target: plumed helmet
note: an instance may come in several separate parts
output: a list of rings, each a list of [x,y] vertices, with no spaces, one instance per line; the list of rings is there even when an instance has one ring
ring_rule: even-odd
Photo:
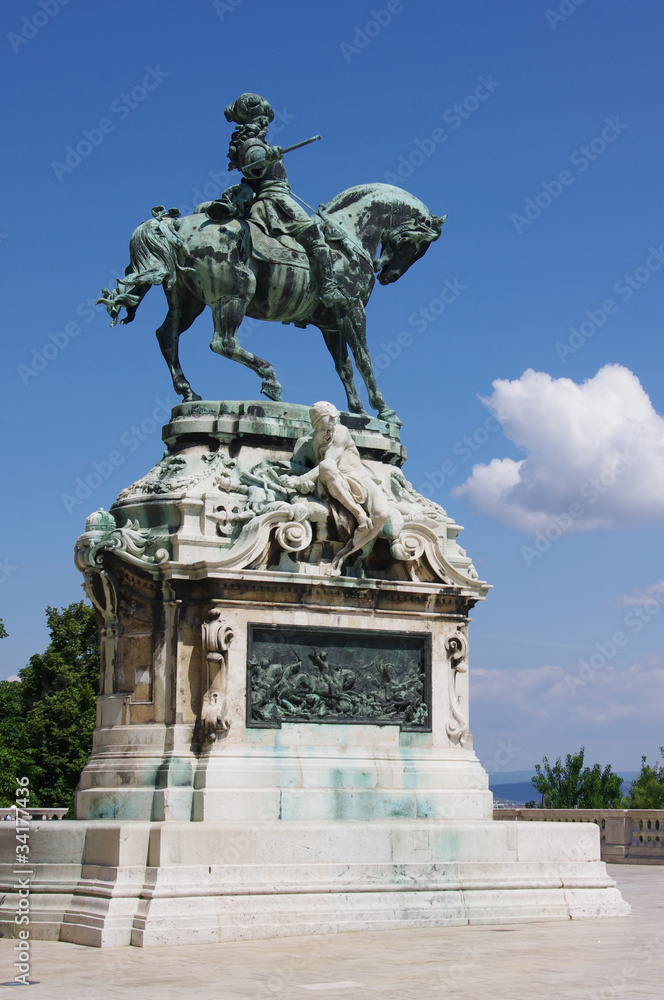
[[[255,93],[244,93],[226,108],[224,113],[227,121],[242,125],[250,123],[260,117],[266,117],[270,123],[274,118],[274,113],[268,101]]]

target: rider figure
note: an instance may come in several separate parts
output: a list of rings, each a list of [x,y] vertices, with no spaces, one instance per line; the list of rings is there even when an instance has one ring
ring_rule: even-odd
[[[238,169],[242,174],[242,181],[227,190],[220,200],[198,207],[215,218],[247,215],[268,235],[291,235],[305,248],[320,286],[320,300],[327,308],[337,308],[348,303],[334,277],[330,253],[319,222],[310,216],[293,200],[280,146],[269,146],[265,138],[269,124],[274,118],[274,113],[268,101],[254,93],[244,93],[225,109],[225,118],[238,126],[232,134],[228,153],[229,170]]]

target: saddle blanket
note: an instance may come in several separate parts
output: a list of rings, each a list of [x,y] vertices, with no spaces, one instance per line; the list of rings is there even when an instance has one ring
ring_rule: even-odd
[[[297,267],[308,269],[309,265],[308,257],[296,240],[289,236],[280,236],[278,239],[267,235],[253,222],[249,220],[245,220],[249,230],[252,247],[252,253],[257,259],[271,263],[286,264]]]

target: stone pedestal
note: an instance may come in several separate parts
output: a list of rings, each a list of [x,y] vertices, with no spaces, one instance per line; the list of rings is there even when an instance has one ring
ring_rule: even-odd
[[[379,490],[390,513],[375,541],[337,565],[335,559],[355,527],[325,490],[298,493],[287,480],[311,430],[307,407],[281,404],[199,402],[179,405],[163,433],[169,450],[155,470],[120,494],[110,511],[91,514],[75,555],[102,628],[101,690],[93,751],[81,777],[76,807],[80,872],[70,858],[65,871],[46,849],[32,857],[45,903],[44,933],[52,934],[60,900],[62,939],[89,945],[170,944],[360,928],[618,915],[628,911],[599,860],[599,831],[588,826],[494,822],[487,776],[474,753],[468,725],[468,612],[489,590],[456,540],[461,528],[439,507],[417,493],[399,470],[406,456],[395,428],[372,418],[340,415],[359,452],[369,488]]]
[[[177,406],[164,434],[170,453],[143,480],[124,491],[109,512],[92,515],[76,549],[89,594],[103,619],[102,688],[93,754],[82,775],[76,806],[78,819],[193,820],[347,820],[405,817],[484,819],[491,817],[491,796],[468,731],[467,612],[487,591],[456,539],[460,529],[441,509],[415,492],[399,469],[406,455],[394,428],[377,419],[344,416],[364,464],[390,501],[390,518],[370,551],[335,568],[332,560],[344,541],[330,497],[289,495],[279,484],[279,477],[289,471],[296,443],[311,431],[307,407],[269,403],[202,403]]]

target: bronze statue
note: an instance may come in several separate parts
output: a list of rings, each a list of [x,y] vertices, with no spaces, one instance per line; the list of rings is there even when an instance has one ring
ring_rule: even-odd
[[[232,135],[228,154],[229,170],[239,169],[243,176],[242,182],[232,187],[217,201],[205,203],[196,207],[195,212],[204,211],[212,218],[221,221],[228,217],[246,215],[269,236],[292,236],[304,247],[318,282],[321,302],[332,309],[344,306],[347,300],[334,278],[330,250],[325,240],[322,226],[316,218],[309,217],[293,198],[283,160],[284,150],[278,146],[270,146],[265,139],[269,124],[274,118],[274,113],[268,102],[257,94],[248,93],[242,95],[224,110],[226,119],[239,125]],[[313,140],[306,140],[293,148],[297,148]]]
[[[177,210],[153,209],[153,218],[141,224],[130,238],[130,265],[114,292],[104,288],[102,299],[115,323],[123,306],[128,311],[122,323],[131,322],[144,295],[153,284],[163,284],[169,308],[157,336],[176,391],[187,401],[200,399],[181,370],[178,354],[178,338],[209,305],[215,322],[211,350],[250,367],[263,379],[261,392],[271,399],[280,401],[282,390],[272,364],[240,346],[236,335],[245,315],[258,319],[317,326],[321,331],[347,395],[349,411],[364,413],[354,382],[348,348],[365,383],[371,405],[385,421],[399,423],[397,415],[387,405],[377,385],[366,340],[365,308],[377,277],[380,284],[395,282],[438,239],[446,217],[433,216],[424,204],[402,189],[386,184],[364,184],[342,192],[310,218],[293,200],[282,160],[283,150],[264,142],[272,108],[258,95],[244,94],[227,109],[226,116],[238,124],[231,141],[229,161],[244,174],[242,182],[227,191],[219,201],[198,206],[193,215],[179,218]]]

